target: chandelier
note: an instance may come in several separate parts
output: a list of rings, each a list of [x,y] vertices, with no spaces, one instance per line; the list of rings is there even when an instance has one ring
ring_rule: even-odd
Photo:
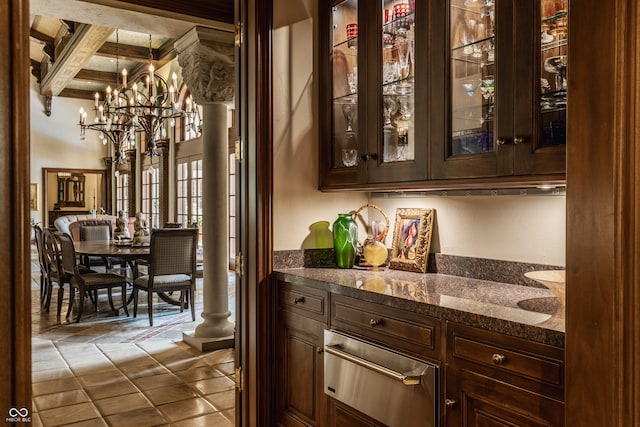
[[[95,116],[93,123],[87,123],[87,113],[81,108],[80,113],[81,139],[85,139],[86,128],[97,131],[104,144],[111,142],[114,148],[114,163],[121,164],[124,160],[124,150],[135,147],[136,133],[142,134],[146,143],[145,155],[152,157],[158,154],[158,142],[167,138],[166,127],[167,119],[171,127],[175,126],[175,118],[182,117],[186,120],[186,124],[199,132],[200,128],[199,110],[191,97],[185,100],[185,109],[181,108],[178,98],[178,87],[177,76],[174,72],[170,83],[156,73],[153,64],[153,55],[151,35],[149,35],[149,64],[147,71],[139,73],[130,83],[128,79],[128,72],[125,67],[120,73],[118,59],[118,49],[119,41],[118,30],[116,30],[116,89],[107,86],[103,100],[99,92],[95,94],[94,108]],[[118,78],[122,75],[122,81]]]

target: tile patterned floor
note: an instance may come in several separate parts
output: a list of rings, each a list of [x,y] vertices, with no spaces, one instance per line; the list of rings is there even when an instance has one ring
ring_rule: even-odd
[[[182,333],[194,331],[202,309],[202,279],[199,279],[196,301],[196,322],[191,321],[190,311],[180,313],[177,307],[154,301],[154,327],[149,328],[145,298],[141,298],[137,318],[113,315],[109,308],[106,295],[100,295],[97,313],[89,300],[85,301],[84,313],[80,323],[71,323],[64,318],[68,305],[68,292],[64,294],[61,319],[56,316],[57,291],[54,287],[50,313],[45,312],[39,301],[39,271],[36,257],[32,263],[32,359],[33,404],[31,416],[34,426],[177,426],[235,426],[234,352],[231,348],[203,354],[182,342]],[[235,310],[235,290],[234,277],[230,275],[229,291],[231,312]],[[114,294],[115,302],[120,301],[120,295]]]

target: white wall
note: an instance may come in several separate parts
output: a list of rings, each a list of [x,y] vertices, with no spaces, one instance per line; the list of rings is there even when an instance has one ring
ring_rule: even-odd
[[[275,250],[298,249],[309,232],[309,226],[316,221],[325,220],[333,223],[338,214],[354,210],[367,203],[367,195],[363,193],[322,193],[318,191],[318,137],[316,128],[317,118],[316,102],[317,96],[317,85],[313,79],[314,21],[313,16],[316,12],[315,0],[294,1],[286,0],[275,0],[274,7],[273,59],[274,99],[274,201],[273,209],[274,245]]]
[[[52,99],[51,116],[47,117],[44,112],[44,98],[39,95],[38,85],[32,75],[30,95],[30,168],[31,183],[38,183],[39,201],[38,206],[40,210],[31,212],[31,218],[37,222],[43,222],[44,214],[42,199],[42,168],[68,168],[91,169],[105,169],[105,165],[102,159],[107,156],[107,147],[98,140],[96,132],[86,131],[86,141],[80,140],[79,111],[81,106],[87,111],[93,111],[93,102],[89,100],[84,100],[56,97]],[[92,195],[88,195],[88,201],[92,200]]]
[[[565,266],[565,210],[566,200],[565,196],[541,195],[511,196],[447,196],[434,195],[420,198],[372,198],[371,202],[386,212],[390,219],[390,228],[386,241],[387,246],[391,248],[396,211],[399,208],[435,208],[436,215],[431,244],[431,252],[455,255]]]
[[[316,107],[318,94],[317,85],[313,78],[313,52],[317,50],[313,37],[317,0],[292,1],[286,0],[274,0],[274,61],[274,195],[273,206],[274,250],[299,249],[309,231],[308,226],[319,219],[333,222],[338,213],[354,210],[368,202],[368,194],[354,192],[342,193],[322,193],[318,191],[318,123]],[[565,196],[476,196],[454,197],[430,196],[422,198],[371,198],[371,202],[381,207],[392,220],[387,246],[391,246],[395,209],[399,207],[430,207],[436,209],[436,226],[433,237],[432,250],[446,254],[558,265],[565,265]]]

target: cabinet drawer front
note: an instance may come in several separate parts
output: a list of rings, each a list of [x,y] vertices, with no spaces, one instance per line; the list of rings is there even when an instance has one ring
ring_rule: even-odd
[[[564,401],[564,349],[509,336],[464,325],[447,322],[447,361],[449,365],[458,369],[469,370],[557,400]]]
[[[539,381],[559,387],[562,383],[562,368],[559,362],[545,359],[533,355],[521,353],[500,347],[479,342],[462,337],[455,337],[454,342],[454,357],[465,359],[472,362],[500,369],[532,380]]]
[[[279,304],[280,308],[298,313],[304,316],[326,323],[327,313],[326,307],[327,293],[321,290],[306,287],[284,282],[279,282]]]
[[[438,340],[440,328],[440,321],[436,319],[410,312],[343,296],[332,295],[331,327],[354,333],[386,346],[390,345],[398,350],[419,356],[440,359]]]

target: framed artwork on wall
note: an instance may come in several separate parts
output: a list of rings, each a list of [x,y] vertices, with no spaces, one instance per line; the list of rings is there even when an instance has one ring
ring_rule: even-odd
[[[396,210],[396,216],[394,232],[392,244],[391,257],[389,267],[392,269],[404,270],[423,273],[427,272],[427,265],[433,226],[435,211],[434,209],[402,208]]]
[[[31,211],[38,210],[38,184],[36,183],[31,183],[30,186],[30,207]]]

